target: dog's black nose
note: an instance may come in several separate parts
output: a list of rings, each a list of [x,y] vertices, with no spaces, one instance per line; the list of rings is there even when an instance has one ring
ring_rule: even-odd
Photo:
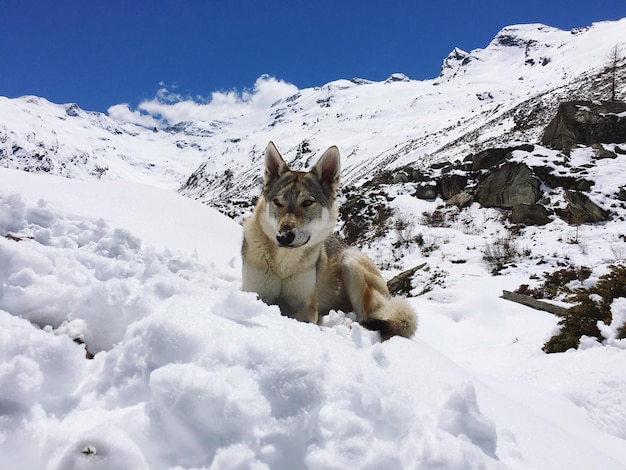
[[[291,245],[295,238],[295,234],[292,232],[278,232],[276,236],[276,240],[279,245],[285,247]]]

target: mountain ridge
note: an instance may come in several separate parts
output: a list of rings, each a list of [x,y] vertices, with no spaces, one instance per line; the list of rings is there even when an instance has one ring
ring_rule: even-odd
[[[540,24],[505,26],[486,47],[466,53],[457,47],[443,61],[441,75],[431,80],[415,81],[397,72],[381,83],[361,79],[337,80],[318,87],[303,89],[267,104],[254,93],[242,98],[225,113],[213,112],[215,119],[193,119],[201,104],[184,121],[162,122],[160,128],[149,128],[80,109],[76,104],[55,105],[40,97],[0,98],[0,165],[10,168],[49,173],[80,179],[123,179],[170,188],[224,210],[216,198],[248,199],[258,192],[262,151],[267,141],[274,140],[294,168],[306,168],[328,145],[338,145],[342,152],[344,183],[356,186],[381,168],[454,161],[488,147],[536,142],[561,101],[568,99],[594,99],[607,95],[605,66],[610,48],[619,43],[626,21],[602,22],[567,32]],[[618,98],[626,97],[626,67],[620,67]],[[171,104],[182,108],[187,102]]]

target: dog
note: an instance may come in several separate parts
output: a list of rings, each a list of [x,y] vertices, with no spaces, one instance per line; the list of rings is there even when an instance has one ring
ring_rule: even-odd
[[[357,320],[366,328],[379,331],[383,341],[397,335],[410,338],[418,327],[416,315],[406,300],[391,297],[385,281],[374,263],[357,248],[349,247],[332,234],[338,218],[336,195],[340,178],[340,156],[337,146],[331,146],[308,172],[291,171],[274,144],[270,141],[265,152],[264,186],[252,215],[243,221],[242,268],[242,290],[256,293],[265,304],[278,305],[283,315],[305,322],[317,323],[319,318],[332,310],[357,313]]]

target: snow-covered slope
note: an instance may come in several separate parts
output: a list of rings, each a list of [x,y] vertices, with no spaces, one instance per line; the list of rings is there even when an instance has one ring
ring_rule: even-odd
[[[288,319],[238,288],[240,228],[234,222],[198,203],[164,190],[104,182],[84,183],[3,169],[0,173],[0,231],[12,237],[0,239],[0,463],[3,468],[66,470],[78,469],[305,468],[490,468],[621,469],[626,465],[625,351],[623,343],[546,356],[539,348],[556,323],[553,316],[498,299],[500,289],[518,281],[515,275],[490,278],[480,263],[471,262],[452,277],[456,281],[432,297],[411,300],[420,313],[420,330],[414,339],[394,338],[385,343],[341,314],[334,314],[320,327]],[[121,191],[128,204],[109,197],[112,191]],[[614,304],[615,311],[626,315],[624,302]],[[85,346],[96,356],[86,361]],[[458,245],[456,257],[466,249]]]
[[[43,98],[29,96],[16,99],[0,98],[0,166],[38,173],[47,173],[82,180],[121,180],[146,183],[173,189],[202,161],[202,151],[197,149],[189,150],[177,145],[176,139],[162,138],[151,130],[115,121],[100,113],[84,111],[74,104],[60,105],[51,103]]]

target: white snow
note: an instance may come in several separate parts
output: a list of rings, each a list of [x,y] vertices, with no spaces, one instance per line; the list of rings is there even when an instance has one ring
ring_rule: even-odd
[[[410,300],[420,313],[420,328],[413,339],[395,338],[385,342],[338,312],[321,327],[288,319],[239,289],[240,226],[209,208],[168,191],[139,185],[107,182],[88,183],[3,169],[0,173],[0,232],[21,240],[0,237],[0,464],[2,468],[45,469],[338,468],[624,468],[626,464],[626,377],[626,354],[616,343],[546,356],[540,349],[556,324],[555,317],[498,299],[501,288],[517,281],[506,276],[491,277],[476,262],[461,266],[465,273],[434,294],[447,299],[424,296]],[[96,357],[85,359],[85,345]],[[616,302],[613,309],[623,311],[622,303]]]

